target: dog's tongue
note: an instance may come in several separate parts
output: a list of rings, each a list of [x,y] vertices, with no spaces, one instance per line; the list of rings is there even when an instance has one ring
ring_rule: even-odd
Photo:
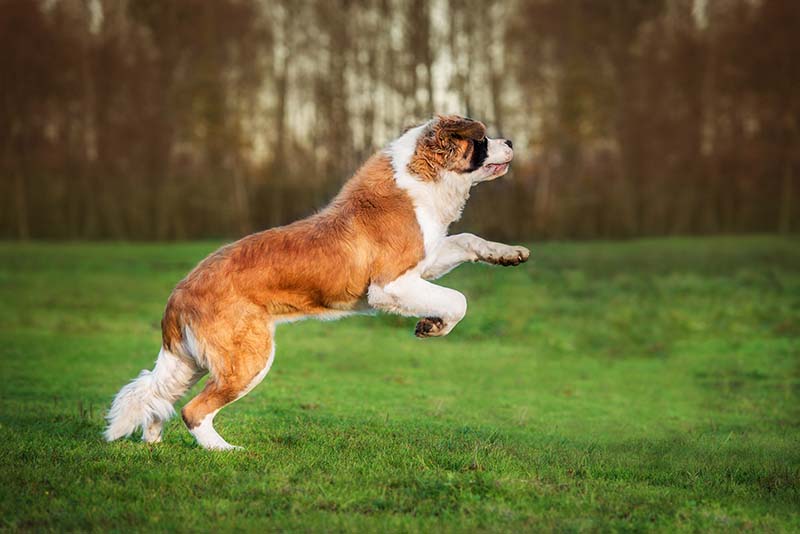
[[[494,163],[492,164],[488,164],[487,167],[492,173],[497,172],[507,167],[509,163]]]

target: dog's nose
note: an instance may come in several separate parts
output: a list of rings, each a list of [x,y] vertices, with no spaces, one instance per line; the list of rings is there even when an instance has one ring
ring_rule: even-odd
[[[513,149],[513,145],[512,141],[507,139],[506,141],[505,139],[505,143],[508,147]]]

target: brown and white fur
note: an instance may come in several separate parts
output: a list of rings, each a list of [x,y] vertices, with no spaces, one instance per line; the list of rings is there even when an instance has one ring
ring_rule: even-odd
[[[512,266],[528,260],[529,251],[523,247],[490,242],[471,234],[447,235],[448,226],[459,218],[473,185],[505,175],[514,153],[510,141],[486,138],[483,123],[456,116],[441,116],[410,130],[369,159],[346,184],[327,208],[308,218],[286,226],[252,234],[211,254],[181,281],[170,296],[162,320],[162,347],[152,372],[145,370],[117,394],[109,411],[105,438],[110,441],[129,435],[142,426],[144,442],[160,442],[163,423],[174,414],[173,404],[205,374],[210,374],[203,390],[182,409],[183,420],[202,448],[235,449],[214,430],[213,419],[220,409],[245,395],[263,380],[274,361],[276,324],[308,317],[333,318],[374,309],[419,318],[415,332],[418,337],[446,336],[467,313],[466,297],[458,291],[430,283],[464,262],[475,261]]]

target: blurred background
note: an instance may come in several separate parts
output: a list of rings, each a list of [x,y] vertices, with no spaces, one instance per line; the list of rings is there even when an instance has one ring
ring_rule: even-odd
[[[495,239],[612,238],[649,235],[771,232],[793,233],[800,225],[800,2],[793,0],[372,0],[0,0],[0,238],[163,240],[234,236],[290,221],[322,207],[365,158],[408,127],[437,113],[460,113],[479,119],[516,143],[517,159],[509,178],[476,189],[461,225]]]

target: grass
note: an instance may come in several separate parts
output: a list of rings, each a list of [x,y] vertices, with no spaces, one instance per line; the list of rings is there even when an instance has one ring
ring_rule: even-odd
[[[471,302],[467,317],[447,339],[418,340],[412,336],[414,320],[387,316],[351,318],[332,323],[311,321],[279,327],[277,359],[268,378],[255,391],[216,417],[220,434],[246,451],[215,453],[197,449],[178,418],[167,424],[164,443],[151,447],[133,439],[109,444],[102,442],[103,414],[115,392],[141,369],[150,367],[160,345],[159,318],[171,286],[217,244],[0,244],[0,528],[8,530],[160,530],[443,531],[800,531],[800,245],[797,239],[750,237],[534,245],[534,260],[516,269],[466,265],[440,282],[463,291]]]

